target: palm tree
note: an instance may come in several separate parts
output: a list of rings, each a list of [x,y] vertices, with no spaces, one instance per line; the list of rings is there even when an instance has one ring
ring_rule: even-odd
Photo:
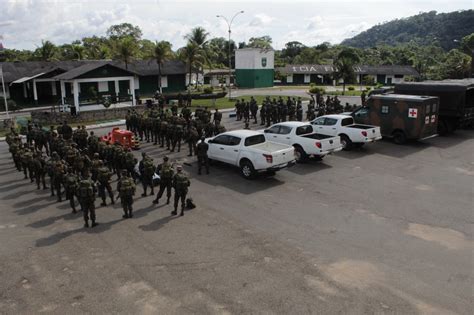
[[[162,76],[161,69],[164,62],[169,60],[173,57],[173,53],[171,48],[172,44],[166,41],[159,41],[161,42],[156,41],[155,46],[153,50],[153,56],[151,56],[156,62],[158,66],[158,78],[159,90],[161,94],[162,92],[161,79]]]
[[[128,65],[138,53],[138,48],[137,43],[132,37],[128,36],[120,39],[115,40],[113,45],[114,55],[115,58],[120,60],[124,62],[125,64],[126,69],[128,69]]]
[[[85,55],[85,49],[82,45],[76,44],[71,44],[70,47],[69,47],[72,53],[77,60],[81,60],[84,59]]]
[[[343,81],[343,96],[345,92],[345,86],[348,81],[354,80],[355,74],[354,69],[354,65],[361,61],[359,56],[354,49],[350,48],[343,48],[337,56],[335,61],[335,65],[337,69],[335,73],[335,77],[337,80],[342,79]]]
[[[178,50],[178,54],[179,58],[180,59],[186,62],[189,72],[189,81],[188,86],[191,86],[191,79],[192,71],[193,67],[198,67],[202,65],[204,60],[201,49],[196,44],[191,42],[186,45]]]
[[[199,54],[203,59],[207,59],[206,54],[206,47],[208,43],[208,39],[209,33],[202,27],[196,27],[192,29],[190,33],[184,36],[184,38],[188,40],[188,44],[194,44],[197,48],[199,52]],[[198,76],[200,68],[198,65],[196,68],[196,87],[198,83]]]
[[[44,41],[43,39],[41,42],[41,46],[36,48],[35,53],[40,60],[45,61],[49,61],[53,59],[56,52],[57,48],[53,43],[48,40]]]

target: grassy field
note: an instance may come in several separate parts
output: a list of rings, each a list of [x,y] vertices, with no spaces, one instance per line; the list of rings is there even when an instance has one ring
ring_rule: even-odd
[[[236,100],[233,100],[229,101],[228,96],[224,98],[216,99],[214,104],[213,100],[193,100],[192,102],[192,106],[193,108],[199,106],[207,106],[211,108],[220,108],[218,109],[234,108]],[[262,104],[262,103],[266,96],[260,95],[256,95],[258,96],[254,96],[255,99],[259,105]],[[242,96],[238,97],[239,100],[243,99],[246,101],[250,100],[250,96]],[[287,96],[281,96],[286,100]],[[304,99],[310,99],[308,98],[301,98]],[[271,98],[276,97],[278,96],[272,96],[273,97]]]

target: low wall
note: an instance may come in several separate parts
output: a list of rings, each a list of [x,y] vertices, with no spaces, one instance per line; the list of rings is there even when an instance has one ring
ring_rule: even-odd
[[[66,121],[71,124],[79,124],[84,122],[97,121],[102,121],[120,119],[124,119],[127,113],[132,107],[124,107],[120,108],[112,108],[89,111],[84,111],[80,112],[77,116],[73,116],[69,113],[58,112],[44,111],[31,111],[31,119],[33,123],[39,123],[43,125],[54,125]],[[144,105],[138,105],[133,107],[137,112],[142,112],[146,109]]]

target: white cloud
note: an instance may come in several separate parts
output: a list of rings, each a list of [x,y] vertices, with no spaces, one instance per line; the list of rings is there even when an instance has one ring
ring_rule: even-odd
[[[309,23],[306,28],[308,30],[312,30],[317,28],[323,25],[324,24],[324,20],[321,16],[317,15],[319,16],[315,16],[308,19]]]
[[[261,27],[268,26],[274,19],[274,18],[262,13],[260,14],[256,14],[252,20],[250,21],[249,26],[256,27]]]

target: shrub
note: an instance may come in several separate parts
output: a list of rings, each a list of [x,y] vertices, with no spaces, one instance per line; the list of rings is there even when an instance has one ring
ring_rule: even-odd
[[[376,88],[378,89],[384,86],[382,83],[377,83]]]
[[[367,89],[366,90],[367,92],[371,90],[373,88],[369,86],[365,88]]]
[[[355,87],[353,86],[349,86],[348,89],[350,91],[354,91],[355,89]]]
[[[204,87],[203,91],[205,95],[206,94],[212,94],[213,92],[213,87],[211,86],[209,87]]]
[[[321,87],[314,86],[309,89],[309,93],[313,94],[317,94],[319,92],[321,94],[325,94],[325,89]]]

